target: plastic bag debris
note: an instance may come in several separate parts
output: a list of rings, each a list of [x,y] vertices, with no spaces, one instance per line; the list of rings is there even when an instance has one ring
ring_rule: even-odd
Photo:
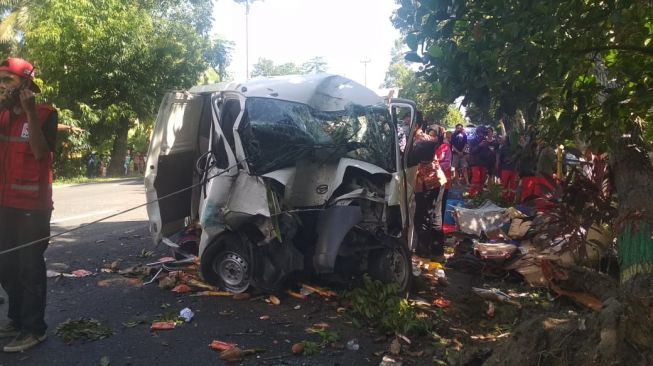
[[[180,317],[184,319],[185,322],[190,322],[193,318],[195,314],[194,313],[189,307],[182,309],[179,314]]]
[[[87,270],[83,269],[78,269],[80,270],[76,270],[71,273],[73,277],[79,278],[86,277],[93,274],[93,273]]]
[[[514,305],[521,308],[521,304],[517,301],[513,300],[511,296],[495,288],[489,290],[480,288],[472,287],[473,292],[482,298],[486,300],[507,303]]]
[[[402,362],[398,361],[393,358],[388,356],[384,356],[379,366],[402,366]]]
[[[350,351],[358,351],[360,348],[360,346],[357,339],[350,339],[346,344],[346,348]]]

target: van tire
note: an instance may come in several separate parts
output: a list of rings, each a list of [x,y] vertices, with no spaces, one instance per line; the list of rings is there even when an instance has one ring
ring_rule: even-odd
[[[402,295],[406,294],[409,290],[412,279],[412,266],[411,257],[408,250],[404,245],[398,243],[390,248],[377,249],[370,252],[368,258],[368,272],[371,277],[386,284],[396,284],[398,293]]]
[[[234,293],[241,293],[246,291],[250,287],[252,275],[252,262],[249,254],[249,250],[238,235],[234,233],[224,233],[217,237],[206,249],[201,257],[200,266],[200,271],[203,279],[211,285],[218,286],[227,291]]]

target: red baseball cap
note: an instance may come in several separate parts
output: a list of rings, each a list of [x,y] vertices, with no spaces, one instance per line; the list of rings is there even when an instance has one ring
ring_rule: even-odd
[[[32,91],[36,92],[40,92],[40,88],[34,83],[34,78],[35,74],[33,65],[27,61],[23,59],[19,58],[8,58],[0,64],[0,71],[6,71],[18,76],[29,81],[29,87]]]

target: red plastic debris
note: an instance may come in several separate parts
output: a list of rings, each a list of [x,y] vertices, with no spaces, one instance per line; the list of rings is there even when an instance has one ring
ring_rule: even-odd
[[[432,304],[433,305],[439,308],[449,308],[452,302],[443,298],[437,298],[439,299],[435,299]]]

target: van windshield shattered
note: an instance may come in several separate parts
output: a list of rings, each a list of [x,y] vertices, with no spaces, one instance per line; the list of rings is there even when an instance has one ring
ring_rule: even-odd
[[[249,98],[246,103],[246,112],[240,125],[239,131],[248,159],[248,163],[252,172],[259,175],[294,165],[299,160],[308,159],[324,162],[332,162],[344,157],[360,160],[376,165],[390,172],[395,172],[395,132],[388,112],[383,105],[373,106],[348,105],[344,111],[327,112],[314,109],[305,104],[267,98]]]

